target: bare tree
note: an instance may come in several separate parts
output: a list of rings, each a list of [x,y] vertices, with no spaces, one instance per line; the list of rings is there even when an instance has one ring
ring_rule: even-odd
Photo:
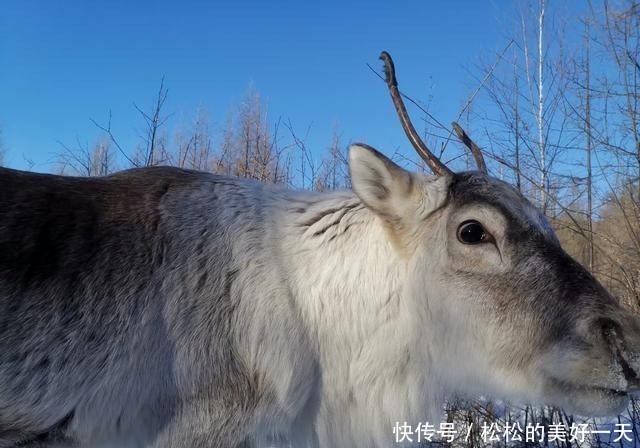
[[[115,169],[115,158],[111,146],[110,138],[106,137],[100,139],[97,143],[91,146],[76,139],[76,147],[71,147],[61,142],[59,142],[63,150],[58,156],[59,172],[61,173],[85,176],[89,177],[94,176],[104,176],[112,173]]]
[[[184,168],[206,171],[215,170],[212,159],[213,153],[213,142],[209,114],[203,106],[199,106],[193,119],[190,127],[176,132],[174,138],[176,146],[173,158],[170,154],[167,158],[171,160],[171,164]]]
[[[159,164],[167,163],[169,158],[166,145],[167,139],[165,135],[161,135],[161,131],[170,116],[163,115],[163,107],[167,98],[168,90],[164,84],[164,76],[163,76],[153,105],[150,112],[147,112],[134,103],[134,106],[143,119],[145,126],[144,130],[140,135],[142,143],[136,156],[137,160],[136,166],[149,166]]]
[[[314,190],[320,191],[335,190],[344,188],[348,188],[350,183],[349,178],[348,163],[346,151],[346,147],[341,143],[341,136],[336,127],[334,127],[330,144],[327,148],[321,161],[313,187]]]
[[[255,87],[251,85],[237,112],[228,119],[225,127],[221,132],[220,142],[212,168],[217,172],[255,179],[265,182],[280,183],[286,183],[290,180],[289,171],[286,167],[287,159],[284,155],[291,145],[282,144],[280,140],[280,132],[281,120],[269,121],[268,109]]]
[[[110,109],[107,124],[101,124],[91,118],[92,123],[109,137],[110,142],[115,146],[122,157],[124,157],[130,166],[136,167],[167,163],[169,162],[169,152],[167,146],[167,136],[161,132],[169,117],[168,115],[163,115],[163,107],[168,94],[168,90],[164,84],[164,77],[163,75],[151,112],[147,113],[134,102],[134,108],[138,111],[144,122],[144,130],[139,135],[141,142],[132,155],[122,147],[112,130],[112,114]]]

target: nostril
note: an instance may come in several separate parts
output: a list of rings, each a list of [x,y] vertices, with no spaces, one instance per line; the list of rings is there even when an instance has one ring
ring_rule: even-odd
[[[616,332],[619,326],[614,320],[607,318],[599,318],[596,322],[596,326],[602,335],[604,335],[607,339],[614,335],[612,333]]]
[[[605,340],[613,352],[613,354],[622,369],[624,376],[629,383],[629,388],[637,391],[640,387],[640,377],[636,371],[630,365],[626,356],[628,352],[625,348],[623,341],[623,337],[621,329],[617,322],[607,318],[602,318],[597,321],[597,324]]]
[[[600,318],[595,322],[596,326],[594,330],[598,331],[601,336],[606,342],[609,347],[614,351],[619,350],[623,351],[622,343],[623,333],[619,324],[611,318]]]
[[[597,327],[601,329],[599,330],[604,333],[609,333],[614,330],[618,327],[618,323],[612,319],[610,319],[606,317],[602,317],[595,321],[597,322],[596,323]]]

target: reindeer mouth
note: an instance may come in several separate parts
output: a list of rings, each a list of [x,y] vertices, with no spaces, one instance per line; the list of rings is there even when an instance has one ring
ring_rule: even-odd
[[[582,384],[570,382],[551,377],[548,381],[547,386],[547,393],[548,401],[574,413],[585,416],[593,417],[614,415],[620,412],[627,406],[629,398],[629,390],[620,390],[599,385]]]
[[[546,396],[548,401],[584,416],[603,416],[614,415],[620,412],[627,406],[630,395],[640,393],[640,376],[632,366],[623,339],[614,325],[603,326],[603,334],[609,353],[609,359],[604,362],[610,367],[606,369],[599,368],[601,378],[582,379],[562,378],[547,371]],[[598,361],[593,362],[603,362],[602,358]]]
[[[624,377],[628,384],[629,392],[638,392],[640,389],[640,377],[637,372],[631,365],[625,353],[629,353],[625,348],[624,342],[614,327],[609,328],[605,329],[604,333],[605,339],[613,352],[616,361],[622,370]]]
[[[631,391],[625,390],[621,390],[604,386],[583,384],[571,382],[553,377],[550,379],[553,389],[564,391],[566,393],[572,394],[576,393],[599,394],[615,397],[627,397]]]

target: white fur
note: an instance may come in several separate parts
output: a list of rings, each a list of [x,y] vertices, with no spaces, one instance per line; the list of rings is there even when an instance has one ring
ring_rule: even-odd
[[[281,191],[288,198],[274,197],[268,206],[272,212],[274,227],[280,229],[276,251],[288,284],[318,357],[321,378],[318,415],[311,424],[314,434],[299,434],[298,438],[327,447],[387,446],[394,441],[393,428],[396,422],[439,422],[447,385],[434,367],[449,347],[448,340],[437,339],[446,332],[429,328],[425,296],[411,291],[407,277],[418,267],[395,247],[383,219],[361,204],[361,199],[349,191],[320,195]],[[292,378],[289,364],[270,359],[263,362],[270,364],[281,402],[286,402],[293,382],[312,383],[310,378]],[[445,200],[446,186],[445,180],[433,178],[427,200],[412,204],[405,200],[404,207],[423,213],[422,220]],[[371,155],[357,150],[351,162],[358,167],[354,171],[354,188],[360,187],[358,174],[368,176],[370,164],[385,170]],[[324,210],[335,210],[308,227],[300,225]],[[307,210],[293,219],[290,211],[297,204]],[[337,223],[318,237],[312,235],[332,223]],[[296,346],[292,351],[308,349]],[[447,330],[447,339],[453,335]],[[443,254],[430,254],[435,258]]]

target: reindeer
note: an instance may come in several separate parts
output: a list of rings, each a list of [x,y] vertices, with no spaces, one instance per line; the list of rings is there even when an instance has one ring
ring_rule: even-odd
[[[629,394],[638,388],[640,329],[637,318],[620,306],[589,272],[564,252],[545,217],[511,186],[487,175],[482,153],[472,144],[480,171],[454,173],[433,154],[415,132],[400,96],[391,57],[383,52],[388,87],[408,138],[436,175],[410,173],[363,143],[350,146],[349,158],[353,190],[320,194],[288,190],[235,178],[165,167],[135,169],[100,178],[76,178],[0,170],[0,447],[243,447],[278,441],[312,447],[379,447],[392,445],[394,422],[439,422],[443,401],[449,394],[478,395],[562,406],[568,411],[591,416],[615,414],[625,407]]]

